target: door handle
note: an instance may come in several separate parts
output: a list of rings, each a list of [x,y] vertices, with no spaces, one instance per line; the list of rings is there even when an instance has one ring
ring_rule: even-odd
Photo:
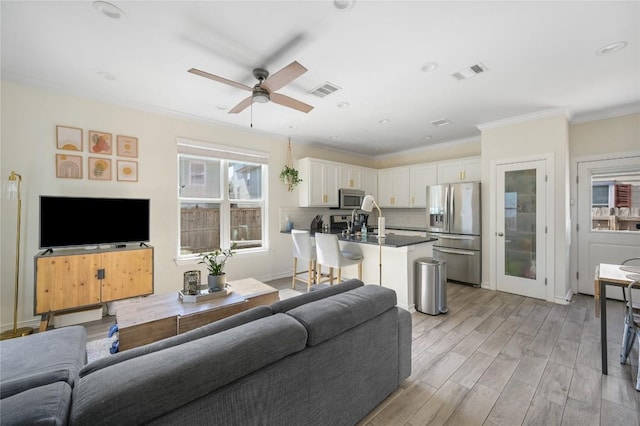
[[[496,236],[500,236],[501,237],[505,235],[501,232],[500,232],[496,234],[498,235]]]
[[[433,248],[433,251],[437,251],[438,252],[452,254],[465,255],[474,256],[476,252],[471,251],[459,250],[449,249],[437,248]]]

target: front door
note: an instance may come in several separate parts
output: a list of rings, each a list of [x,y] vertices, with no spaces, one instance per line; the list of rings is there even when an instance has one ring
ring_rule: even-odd
[[[506,164],[498,165],[496,171],[496,194],[497,276],[497,290],[546,300],[546,277],[547,273],[546,260],[546,159]]]
[[[577,164],[578,177],[577,208],[578,231],[577,236],[578,264],[578,293],[594,295],[593,277],[596,265],[600,263],[620,264],[623,260],[633,257],[640,257],[640,230],[636,226],[640,221],[640,168],[640,156],[602,160],[582,161]],[[627,185],[631,188],[628,200],[621,200],[616,191],[617,185]],[[622,291],[607,291],[607,297],[622,300]]]

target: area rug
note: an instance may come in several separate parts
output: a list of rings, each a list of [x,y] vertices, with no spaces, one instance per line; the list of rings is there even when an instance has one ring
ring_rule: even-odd
[[[87,353],[88,363],[108,356],[111,356],[110,349],[112,345],[117,339],[117,334],[110,338],[104,338],[87,342],[86,349]]]

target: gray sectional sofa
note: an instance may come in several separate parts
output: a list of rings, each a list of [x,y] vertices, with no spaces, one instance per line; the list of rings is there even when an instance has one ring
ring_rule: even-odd
[[[397,388],[411,374],[411,315],[397,306],[395,291],[352,279],[346,282],[277,302],[270,306],[259,306],[178,336],[116,354],[85,365],[86,334],[83,327],[74,326],[0,343],[1,377],[0,424],[71,424],[75,425],[158,424],[271,425],[354,425]]]

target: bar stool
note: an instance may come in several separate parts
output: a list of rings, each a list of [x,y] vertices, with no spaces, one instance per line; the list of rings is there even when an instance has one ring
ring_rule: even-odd
[[[337,280],[339,284],[342,280],[341,273],[341,269],[346,266],[354,265],[358,264],[358,279],[362,280],[362,264],[363,258],[361,254],[340,250],[337,234],[331,234],[315,233],[317,256],[317,284],[329,281],[332,286],[334,281],[333,269],[337,267]],[[323,266],[329,267],[329,276],[326,280],[322,280],[321,267]]]
[[[317,257],[316,250],[312,243],[309,231],[303,230],[294,230],[290,230],[293,242],[293,263],[292,288],[295,289],[296,280],[302,281],[307,283],[307,291],[309,291],[312,283],[315,282],[315,277],[316,261]],[[306,261],[308,263],[308,267],[307,271],[302,271],[298,272],[298,260]],[[306,280],[298,276],[305,273],[309,274],[308,275]]]

